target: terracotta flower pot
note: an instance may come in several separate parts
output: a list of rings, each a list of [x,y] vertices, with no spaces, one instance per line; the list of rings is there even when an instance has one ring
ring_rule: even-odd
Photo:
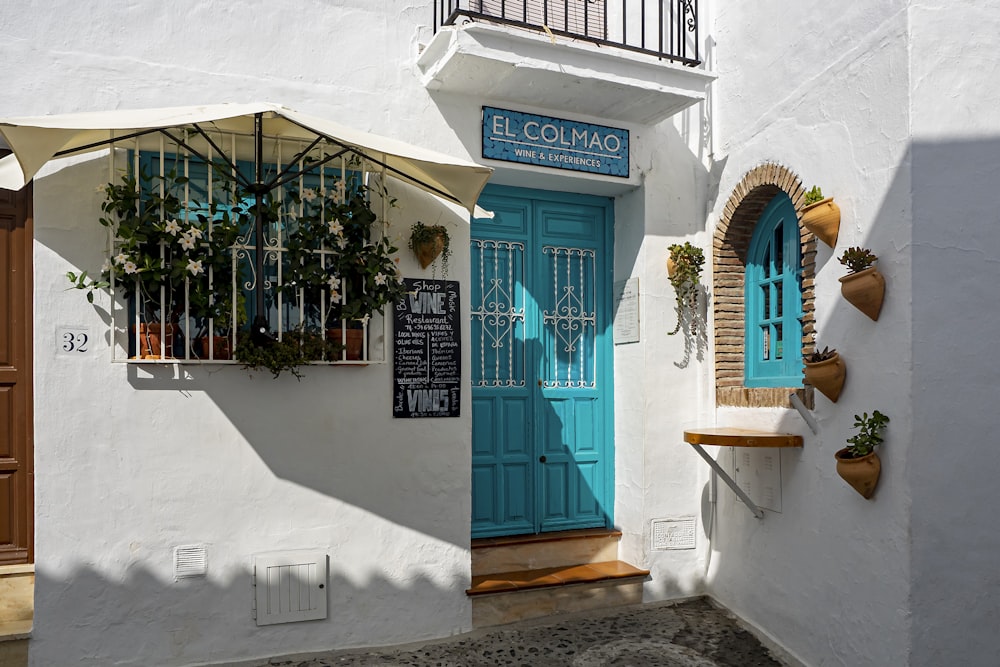
[[[880,475],[881,467],[880,459],[874,451],[867,455],[859,458],[842,458],[848,450],[844,448],[835,453],[838,474],[853,488],[866,499],[870,498],[873,494]]]
[[[835,247],[839,233],[840,217],[840,208],[831,198],[827,198],[803,208],[801,218],[803,225],[818,238],[831,248]]]
[[[159,323],[139,323],[139,359],[161,359],[161,340],[162,346],[163,358],[174,358],[173,346],[178,324],[170,323],[164,326]]]
[[[343,356],[338,359],[357,360],[362,360],[365,340],[365,333],[363,329],[346,329],[346,341],[342,334],[343,329],[337,328],[332,328],[327,330],[327,339],[336,343],[345,345],[346,357]]]
[[[231,339],[226,336],[213,336],[212,350],[212,354],[211,358],[215,360],[228,360],[232,359],[232,350]],[[207,360],[210,358],[209,351],[209,340],[206,335],[197,339],[200,347],[200,359]]]
[[[839,353],[835,353],[830,359],[818,362],[805,362],[804,376],[807,382],[822,393],[833,402],[838,401],[846,376],[846,366]]]
[[[842,284],[842,294],[845,299],[874,321],[878,320],[884,296],[885,286],[884,277],[878,272],[877,267],[873,266],[862,271],[838,278]]]
[[[415,244],[414,251],[422,268],[426,269],[443,251],[444,247],[444,237],[439,235],[425,241]]]

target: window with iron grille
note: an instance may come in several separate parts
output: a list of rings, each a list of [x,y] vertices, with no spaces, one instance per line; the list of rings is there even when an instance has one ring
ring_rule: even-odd
[[[116,359],[137,361],[166,359],[238,363],[252,357],[254,348],[286,349],[300,363],[367,363],[385,361],[385,306],[403,297],[403,286],[395,261],[395,249],[384,232],[385,209],[391,204],[383,188],[384,175],[358,157],[316,144],[306,146],[271,139],[265,160],[241,158],[241,136],[205,138],[206,145],[199,146],[193,137],[172,144],[160,138],[156,147],[134,145],[112,149],[101,222],[110,230],[109,254],[101,281],[112,289]]]

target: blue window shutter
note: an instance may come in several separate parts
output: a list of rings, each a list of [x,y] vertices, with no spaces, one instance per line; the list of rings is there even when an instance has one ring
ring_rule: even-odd
[[[767,205],[754,229],[747,256],[744,287],[745,305],[745,345],[744,384],[748,387],[789,387],[802,385],[801,324],[802,313],[800,240],[797,218],[794,207],[787,195],[779,194]]]

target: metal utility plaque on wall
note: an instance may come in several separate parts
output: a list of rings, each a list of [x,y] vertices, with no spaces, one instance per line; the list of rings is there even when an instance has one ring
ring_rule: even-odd
[[[482,151],[484,158],[625,178],[629,178],[629,130],[485,106],[483,106]]]
[[[755,504],[762,508],[781,513],[782,507],[780,456],[778,450],[733,447],[734,463],[734,479],[739,487],[743,489]]]
[[[696,545],[696,522],[694,516],[671,519],[653,520],[651,533],[653,550],[673,550],[694,549]]]

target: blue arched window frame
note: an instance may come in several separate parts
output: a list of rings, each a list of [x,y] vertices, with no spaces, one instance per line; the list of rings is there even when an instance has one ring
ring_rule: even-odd
[[[744,386],[749,387],[789,387],[802,385],[802,311],[800,234],[794,207],[786,194],[779,194],[767,205],[754,229],[747,256],[744,286],[745,302],[745,343]]]

